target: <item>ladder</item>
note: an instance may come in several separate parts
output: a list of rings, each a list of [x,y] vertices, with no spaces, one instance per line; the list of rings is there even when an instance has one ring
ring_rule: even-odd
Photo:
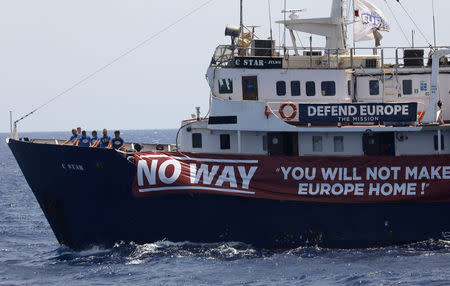
[[[399,90],[394,70],[384,70],[383,79],[383,103],[384,101],[385,96],[386,97],[392,100],[398,97],[401,97],[401,92],[400,94]]]

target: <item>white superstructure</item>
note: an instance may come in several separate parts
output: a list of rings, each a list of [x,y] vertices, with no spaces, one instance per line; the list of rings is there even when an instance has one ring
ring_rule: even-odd
[[[346,25],[342,10],[342,0],[334,0],[330,17],[317,19],[300,19],[295,15],[282,22],[288,30],[293,42],[293,47],[276,47],[275,41],[255,39],[250,31],[242,36],[238,28],[227,27],[226,34],[232,36],[232,44],[218,46],[206,75],[211,91],[209,117],[183,121],[178,140],[179,150],[187,152],[297,156],[390,156],[436,154],[448,154],[450,149],[447,144],[450,140],[450,107],[450,60],[446,57],[450,52],[446,47],[413,48],[409,47],[393,47],[347,48]],[[417,105],[417,115],[413,121],[383,121],[374,116],[348,120],[323,122],[308,121],[297,107],[316,104],[333,105],[360,106],[373,104],[380,108],[391,105],[387,110],[409,104]],[[293,30],[327,37],[325,47],[297,47]]]

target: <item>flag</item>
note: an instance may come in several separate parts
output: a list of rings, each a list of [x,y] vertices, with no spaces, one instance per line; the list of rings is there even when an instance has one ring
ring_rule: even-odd
[[[359,17],[355,17],[354,32],[354,38],[355,42],[371,40],[375,38],[374,35],[374,30],[378,31],[376,32],[383,31],[387,32],[391,29],[382,11],[375,6],[367,0],[355,0],[355,16],[358,10]]]

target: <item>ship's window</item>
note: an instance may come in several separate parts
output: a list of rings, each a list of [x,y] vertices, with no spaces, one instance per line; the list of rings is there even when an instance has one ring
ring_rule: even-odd
[[[352,94],[352,82],[353,81],[349,80],[347,82],[348,95],[351,96]]]
[[[344,152],[344,137],[342,136],[335,136],[334,139],[334,152]]]
[[[219,85],[219,93],[222,94],[229,94],[233,93],[233,83],[232,79],[222,79],[218,81]]]
[[[402,84],[403,86],[403,94],[406,95],[411,95],[413,93],[412,84],[412,80],[403,80]]]
[[[306,95],[309,96],[315,96],[316,92],[315,87],[315,82],[311,81],[307,81],[309,82],[306,82]]]
[[[434,135],[434,148],[437,152],[438,148],[438,135]],[[445,136],[441,135],[441,150],[444,150],[444,137]]]
[[[321,90],[322,96],[335,96],[336,94],[336,89],[335,82],[333,81],[323,81],[321,84]]]
[[[313,142],[313,152],[322,152],[323,148],[322,143],[322,136],[313,136],[312,140]]]
[[[202,148],[202,137],[201,133],[193,133],[192,136],[192,147],[195,148]]]
[[[263,142],[263,151],[267,151],[267,144],[268,146],[267,141],[267,136],[265,135],[264,134],[262,138]]]
[[[230,149],[230,135],[228,134],[221,134],[220,137],[220,147],[222,150],[226,149]]]
[[[301,94],[301,88],[300,81],[291,81],[291,95],[294,96],[300,96]]]
[[[286,94],[286,82],[284,81],[278,81],[276,84],[276,91],[278,96],[285,96]]]
[[[371,80],[370,79],[369,84],[370,95],[379,95],[379,81],[377,80]]]

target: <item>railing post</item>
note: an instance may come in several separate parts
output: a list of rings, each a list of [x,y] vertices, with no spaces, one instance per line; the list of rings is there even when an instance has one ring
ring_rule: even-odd
[[[398,59],[399,61],[398,54],[398,48],[396,48],[395,53],[395,60],[396,64],[395,62],[396,68],[398,68],[399,64]]]
[[[327,52],[328,56],[328,69],[331,69],[331,60],[330,51],[328,48]]]
[[[339,69],[339,49],[336,49],[336,69]]]
[[[351,67],[353,70],[354,66],[354,57],[353,59],[354,48],[351,48],[350,59]]]
[[[312,36],[310,36],[310,69],[314,68],[313,67],[313,62],[312,53],[313,55],[312,46]]]

